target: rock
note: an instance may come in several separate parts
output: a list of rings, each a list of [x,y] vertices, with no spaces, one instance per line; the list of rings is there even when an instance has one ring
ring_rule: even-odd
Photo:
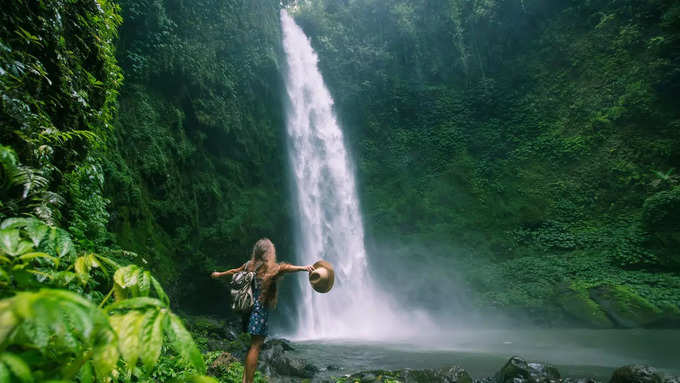
[[[375,382],[398,381],[404,383],[473,383],[473,380],[465,370],[456,366],[448,368],[436,369],[430,369],[414,370],[408,369],[389,371],[379,370],[367,371],[354,374],[348,377],[348,382]]]
[[[208,368],[208,374],[215,376],[220,376],[226,373],[229,366],[231,364],[234,362],[238,362],[237,358],[227,352],[222,352],[210,365]]]
[[[628,365],[619,368],[614,371],[609,383],[664,383],[664,380],[654,367],[643,365]]]
[[[672,377],[666,377],[666,380],[665,378],[664,383],[680,383],[680,377],[674,377],[670,376]]]
[[[452,366],[454,367],[432,370],[408,370],[403,374],[405,382],[422,383],[430,382],[453,383],[473,383],[472,379],[468,373],[463,369],[457,366]]]
[[[571,378],[566,378],[562,380],[562,383],[601,383],[601,382],[594,378],[575,378],[577,379]]]
[[[496,383],[547,383],[560,382],[560,375],[557,369],[550,365],[545,365],[537,363],[529,363],[516,356],[511,358],[496,376]]]
[[[283,351],[293,351],[295,350],[288,340],[280,338],[275,338],[269,340],[265,342],[263,346],[263,350],[266,350],[272,348],[279,348]]]
[[[615,325],[607,316],[597,303],[590,298],[587,289],[573,285],[569,285],[561,288],[558,294],[556,301],[567,315],[571,318],[589,327],[598,328],[611,328]]]
[[[294,351],[294,347],[286,339],[272,339],[265,343],[260,354],[260,361],[261,369],[266,375],[294,377],[299,378],[311,378],[319,371],[318,367],[302,359],[289,356],[285,354],[290,351]]]
[[[663,312],[658,308],[628,288],[623,286],[615,286],[603,285],[589,289],[590,297],[597,303],[618,326],[627,328],[642,327],[653,323],[663,319]]]

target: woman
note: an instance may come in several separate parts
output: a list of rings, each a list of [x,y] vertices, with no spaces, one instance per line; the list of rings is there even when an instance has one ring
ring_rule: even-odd
[[[268,331],[269,309],[275,308],[277,301],[277,279],[286,273],[302,271],[312,272],[315,268],[311,265],[305,266],[297,266],[276,262],[276,253],[274,245],[268,238],[262,238],[255,243],[250,260],[240,267],[222,272],[213,272],[210,277],[217,278],[227,275],[232,275],[241,271],[250,271],[257,272],[253,288],[254,305],[250,313],[244,316],[244,331],[251,334],[251,344],[246,357],[243,383],[252,383],[260,351]]]

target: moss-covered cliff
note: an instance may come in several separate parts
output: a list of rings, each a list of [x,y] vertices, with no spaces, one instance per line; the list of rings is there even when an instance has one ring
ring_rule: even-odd
[[[533,1],[302,1],[295,16],[310,36],[355,151],[368,236],[382,263],[427,264],[421,271],[440,281],[456,273],[477,296],[479,305],[531,313],[534,321],[554,323],[576,320],[579,324],[606,326],[617,317],[587,292],[601,285],[621,286],[635,300],[645,300],[657,312],[656,321],[667,323],[664,309],[677,314],[680,301],[678,242],[677,178],[674,171],[680,164],[680,111],[677,95],[680,90],[680,65],[676,58],[680,48],[680,7],[673,1],[575,1],[556,3]],[[589,318],[574,314],[589,306],[596,309]],[[400,283],[394,288],[402,294],[413,294]]]
[[[149,264],[168,284],[169,289],[189,308],[208,311],[226,298],[225,289],[207,277],[217,267],[233,266],[246,258],[250,247],[260,236],[269,236],[277,243],[281,257],[286,258],[290,240],[285,163],[280,48],[279,1],[131,1],[123,0],[121,4],[124,22],[121,26],[118,57],[126,77],[120,96],[120,110],[106,168],[107,194],[112,201],[110,228],[120,245],[150,255]]]

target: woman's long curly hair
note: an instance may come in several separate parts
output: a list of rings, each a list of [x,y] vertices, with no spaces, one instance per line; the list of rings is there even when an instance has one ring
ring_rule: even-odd
[[[262,238],[257,241],[252,249],[250,271],[256,271],[256,277],[261,280],[261,286],[262,288],[259,299],[264,303],[272,307],[276,307],[278,295],[277,286],[277,277],[282,265],[276,262],[276,250],[272,241],[267,238]]]

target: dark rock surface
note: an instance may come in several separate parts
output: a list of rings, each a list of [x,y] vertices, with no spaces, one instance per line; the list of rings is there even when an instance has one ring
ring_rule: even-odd
[[[362,372],[344,377],[342,381],[349,382],[359,382],[364,383],[394,381],[395,380],[404,383],[474,383],[469,374],[463,369],[457,366],[453,366],[449,368],[413,370],[407,369],[390,371],[382,370],[377,370]],[[334,382],[337,380],[330,379],[320,381],[330,382]]]
[[[510,359],[496,376],[496,383],[552,383],[561,381],[559,372],[554,366],[537,363],[528,363],[523,359],[515,356]]]
[[[610,383],[664,383],[664,379],[661,374],[659,374],[655,368],[644,365],[626,365],[615,370],[610,380]]]
[[[300,358],[296,358],[285,354],[289,351],[295,350],[288,341],[283,339],[272,339],[265,343],[260,354],[258,369],[266,375],[277,377],[312,378],[319,371],[318,367]]]

